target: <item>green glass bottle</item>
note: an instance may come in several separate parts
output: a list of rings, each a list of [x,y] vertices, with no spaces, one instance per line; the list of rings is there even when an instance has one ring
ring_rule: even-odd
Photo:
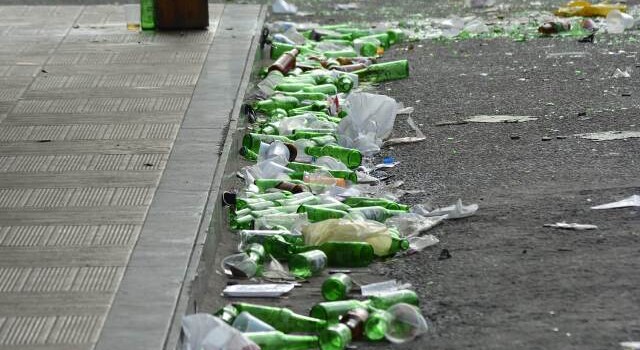
[[[289,271],[295,276],[301,278],[308,278],[314,275],[316,275],[323,271],[327,265],[327,256],[322,250],[311,250],[309,251],[292,255],[289,259]]]
[[[243,147],[240,148],[239,154],[249,161],[257,161],[259,155],[248,148],[243,146]]]
[[[257,218],[269,215],[278,214],[285,214],[296,213],[300,205],[289,205],[285,206],[275,206],[260,210],[252,210],[251,215]]]
[[[322,169],[322,167],[312,164],[296,162],[288,162],[287,167],[295,171],[302,172],[314,172],[318,170]]]
[[[300,51],[299,55],[308,56],[306,55],[311,55],[318,56],[322,54],[307,46],[301,45],[292,45],[284,43],[276,42],[275,41],[271,43],[271,48],[270,53],[271,59],[278,59],[281,55],[294,49],[298,49]]]
[[[363,242],[327,242],[315,247],[324,252],[327,257],[327,264],[332,267],[365,267],[372,263],[374,256],[373,248],[369,243]]]
[[[340,146],[334,145],[328,145],[320,147],[315,146],[313,147],[307,147],[304,152],[309,155],[314,157],[329,156],[333,157],[345,164],[348,168],[352,169],[356,168],[361,165],[362,159],[362,154],[358,150],[346,148]]]
[[[401,204],[382,198],[355,197],[348,197],[342,202],[353,208],[365,207],[369,207],[376,206],[385,208],[391,210],[402,211],[409,212],[409,206]]]
[[[141,24],[141,28],[144,30],[155,30],[155,6],[154,4],[155,0],[140,0],[140,8],[141,12],[140,16]]]
[[[356,50],[361,55],[367,57],[376,57],[378,54],[379,41],[366,40],[360,39],[356,39],[353,43]]]
[[[328,58],[350,57],[357,57],[358,53],[352,48],[347,48],[349,49],[337,50],[327,51],[323,52],[323,55]]]
[[[232,304],[228,304],[213,314],[218,317],[228,324],[232,324],[235,319],[239,313]]]
[[[405,303],[417,306],[419,305],[419,300],[417,295],[414,291],[403,289],[405,290],[399,290],[376,295],[369,297],[370,302],[370,306],[376,309],[385,310],[394,305],[400,303]]]
[[[364,334],[368,340],[377,341],[383,339],[389,327],[390,321],[390,315],[386,311],[380,310],[374,310],[369,316],[364,326]]]
[[[346,93],[350,92],[353,88],[355,84],[354,85],[354,80],[345,74],[343,74],[337,79],[335,84],[339,92]]]
[[[281,120],[286,118],[289,116],[286,110],[285,110],[281,108],[276,108],[269,113],[267,118],[268,122],[272,122]]]
[[[264,262],[266,254],[264,247],[260,244],[256,243],[249,244],[245,251],[249,258],[257,264],[261,264]]]
[[[394,216],[407,213],[405,211],[397,210],[390,210],[383,207],[375,206],[370,207],[362,207],[352,208],[348,211],[351,213],[365,218],[365,219],[377,221],[383,223],[389,218]]]
[[[307,215],[309,222],[316,222],[323,221],[329,219],[336,219],[343,218],[349,214],[345,211],[336,209],[319,207],[310,206],[306,206],[303,210]]]
[[[273,201],[290,197],[292,195],[289,193],[287,193],[283,191],[276,191],[278,192],[273,191],[275,192],[263,193],[255,193],[249,192],[247,193],[247,197],[251,199],[260,199],[269,201]]]
[[[258,211],[268,209],[276,206],[276,203],[271,201],[261,199],[257,199],[255,200],[251,200],[245,204],[247,205],[239,209],[249,208],[252,212],[254,211]]]
[[[401,251],[409,250],[410,244],[407,239],[401,237],[398,231],[393,228],[388,228],[392,239],[391,245],[387,254],[387,256],[393,255]]]
[[[375,40],[379,41],[382,47],[386,49],[390,46],[390,42],[389,35],[386,33],[380,33],[376,34],[360,37],[359,40],[367,41],[371,41]]]
[[[319,334],[319,341],[321,350],[342,350],[346,348],[350,343],[352,338],[351,331],[345,324],[339,323],[331,325],[324,330]]]
[[[279,236],[283,239],[288,243],[294,245],[304,245],[304,239],[302,235],[290,233],[288,230],[241,230],[239,234],[241,245],[246,246],[252,243],[257,243],[262,244],[267,254],[270,254],[270,248],[267,242],[267,240],[275,236]]]
[[[333,209],[345,211],[349,210],[349,206],[348,206],[343,203],[339,202],[332,202],[334,203],[316,204],[306,204],[300,205],[300,206],[297,211],[299,213],[304,213],[314,209]]]
[[[253,229],[254,225],[254,217],[250,215],[242,215],[244,216],[239,216],[233,219],[230,224],[230,227],[235,230],[242,230]]]
[[[376,83],[393,80],[403,79],[409,77],[409,65],[407,60],[396,61],[374,64],[371,65],[366,68],[353,72],[353,73],[357,75],[361,81],[367,81]]]
[[[342,300],[346,299],[353,285],[352,279],[349,275],[342,273],[336,273],[338,274],[333,274],[327,279],[326,279],[322,285],[321,290],[323,297],[327,301],[333,301]]]
[[[322,302],[313,306],[310,312],[310,316],[314,318],[325,320],[330,324],[339,322],[340,317],[355,309],[362,308],[368,309],[370,301],[346,300],[340,300],[342,301]]]
[[[280,141],[284,143],[290,143],[294,142],[285,136],[275,135],[269,135],[253,133],[248,133],[243,136],[242,142],[243,146],[251,150],[255,153],[258,153],[262,143],[266,143],[269,144],[275,141]]]
[[[263,245],[267,253],[277,260],[282,261],[288,261],[290,256],[295,255],[295,245],[286,240],[283,236],[279,235],[269,237],[265,238]]]
[[[274,111],[275,109],[280,108],[286,111],[293,109],[299,106],[299,100],[292,96],[279,95],[275,95],[270,98],[256,102],[254,107],[257,111],[262,112],[268,114]]]
[[[313,141],[317,146],[322,146],[326,145],[335,144],[337,141],[335,136],[333,135],[328,134],[326,135],[314,137],[309,140]],[[328,118],[330,117],[326,116],[322,118],[324,118],[333,122],[335,122],[339,123],[339,119],[335,120],[337,119],[334,117]],[[316,112],[319,113],[326,114],[322,112]]]
[[[272,331],[270,332],[256,332],[244,333],[245,336],[259,346],[261,350],[301,350],[316,349],[318,346],[318,336],[302,335],[289,335],[276,331]]]
[[[335,135],[330,131],[329,130],[325,131],[312,131],[294,130],[292,134],[288,137],[293,140],[304,139],[312,139],[318,137],[329,136],[333,136],[335,139]]]
[[[317,333],[326,327],[326,321],[297,314],[290,310],[285,308],[280,308],[260,305],[247,303],[234,303],[233,305],[239,313],[245,311],[251,314],[257,318],[267,323],[276,329],[282,332],[287,333],[297,332],[302,333]]]
[[[296,98],[299,102],[306,101],[323,101],[327,99],[327,95],[323,93],[311,92],[306,92],[300,91],[298,92],[283,92],[284,96],[292,97]]]
[[[305,88],[312,87],[316,86],[314,84],[302,83],[294,83],[284,82],[286,83],[281,83],[277,85],[273,88],[277,91],[286,92],[296,92],[301,91]]]
[[[326,95],[330,95],[332,96],[337,94],[338,92],[336,86],[332,84],[323,84],[319,85],[315,85],[309,86],[303,88],[302,91],[310,93],[320,93]]]
[[[391,45],[402,42],[404,41],[406,36],[405,32],[401,29],[391,29],[387,31],[387,32],[389,39],[390,46]]]

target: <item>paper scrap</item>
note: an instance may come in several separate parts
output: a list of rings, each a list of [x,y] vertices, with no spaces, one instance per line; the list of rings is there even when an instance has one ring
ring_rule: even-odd
[[[640,207],[640,195],[633,195],[629,197],[619,201],[600,205],[591,207],[591,209],[599,210],[602,209],[612,209],[630,207]]]
[[[603,132],[590,133],[580,134],[575,134],[574,136],[580,137],[585,139],[589,139],[595,141],[621,140],[632,138],[640,138],[640,131],[605,131]]]
[[[228,297],[279,297],[286,293],[290,292],[294,288],[294,284],[237,284],[228,286],[223,290],[223,294]]]
[[[599,228],[595,225],[587,224],[569,223],[562,221],[564,222],[560,222],[553,224],[547,224],[542,226],[546,227],[569,230],[590,230],[597,229]]]
[[[477,115],[464,120],[468,122],[485,123],[516,123],[521,122],[534,121],[538,119],[537,117],[529,116],[521,116],[499,115]]]

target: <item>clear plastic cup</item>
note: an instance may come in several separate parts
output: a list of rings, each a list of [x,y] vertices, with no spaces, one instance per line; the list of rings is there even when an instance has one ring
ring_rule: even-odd
[[[126,24],[129,31],[140,31],[140,4],[126,4],[123,5],[125,17]]]
[[[274,331],[275,329],[270,325],[247,312],[241,312],[235,319],[232,325],[235,328],[243,332],[265,332]]]
[[[387,312],[389,315],[389,322],[388,327],[385,333],[385,338],[392,343],[396,343],[396,344],[408,342],[425,333],[428,331],[428,324],[418,308],[412,305],[404,303],[398,303],[389,308]]]

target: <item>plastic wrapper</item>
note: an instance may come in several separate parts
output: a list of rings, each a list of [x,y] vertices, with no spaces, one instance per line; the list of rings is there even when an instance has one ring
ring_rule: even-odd
[[[348,114],[339,124],[337,130],[339,144],[344,147],[357,149],[367,156],[369,156],[379,151],[384,139],[388,137],[392,131],[398,109],[398,104],[394,99],[387,96],[365,93],[352,93],[347,98],[345,102],[345,108]]]
[[[260,347],[248,339],[239,331],[218,318],[209,314],[200,313],[183,317],[182,321],[183,343],[182,350],[260,350]]]
[[[367,220],[333,219],[326,220],[307,225],[302,228],[302,233],[304,237],[306,245],[318,246],[326,242],[334,241],[339,242],[365,242],[371,244],[377,256],[383,256],[387,255],[392,242],[391,236],[388,229],[385,225],[378,222]]]

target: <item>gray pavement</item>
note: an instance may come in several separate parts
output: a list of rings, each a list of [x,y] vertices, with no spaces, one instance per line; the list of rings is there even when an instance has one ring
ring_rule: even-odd
[[[176,348],[179,321],[187,306],[191,284],[200,256],[194,249],[208,228],[210,192],[223,147],[236,98],[246,74],[245,65],[254,59],[250,54],[261,15],[261,6],[211,5],[209,30],[177,33],[134,33],[126,30],[121,6],[0,6],[0,349],[153,349]]]

